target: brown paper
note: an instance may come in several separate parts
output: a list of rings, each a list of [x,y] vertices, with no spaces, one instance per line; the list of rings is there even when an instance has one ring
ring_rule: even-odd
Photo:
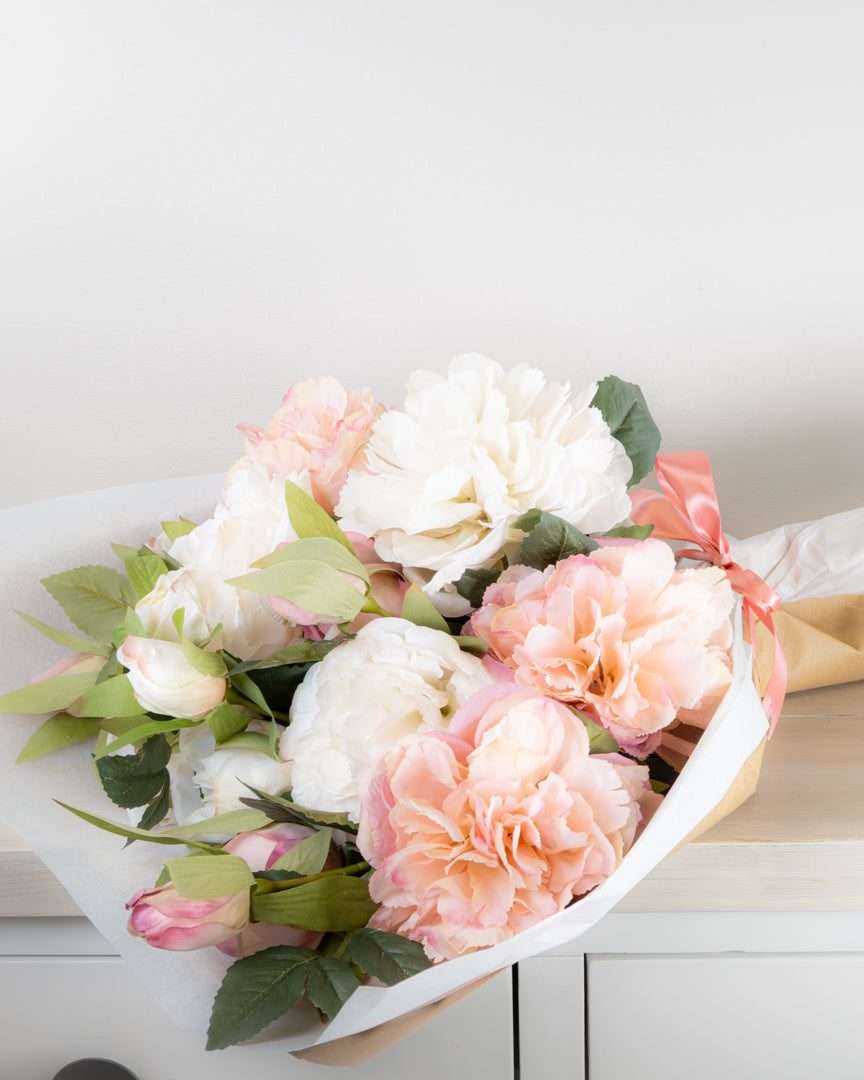
[[[788,668],[788,692],[827,686],[864,679],[864,595],[856,594],[798,601],[782,605],[773,618],[786,656]],[[773,663],[773,639],[760,622],[757,626],[754,654],[754,679],[760,692],[764,692]]]

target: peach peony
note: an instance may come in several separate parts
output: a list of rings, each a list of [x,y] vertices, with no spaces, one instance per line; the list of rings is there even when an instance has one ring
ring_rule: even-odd
[[[383,408],[375,405],[368,390],[346,391],[335,378],[328,377],[307,380],[291,387],[284,397],[280,408],[270,419],[266,430],[251,424],[237,425],[246,436],[245,446],[246,454],[238,465],[254,462],[264,464],[272,476],[295,477],[304,472],[309,474],[313,498],[328,512],[332,514],[348,472],[359,450],[367,438],[370,427]]]
[[[494,685],[478,692],[456,713],[448,730],[420,733],[404,739],[361,781],[361,810],[358,843],[366,859],[376,868],[370,880],[370,894],[381,906],[369,924],[420,941],[431,959],[448,959],[477,948],[493,945],[557,912],[607,878],[614,871],[632,841],[643,814],[640,801],[653,810],[647,770],[615,755],[605,759],[590,756],[586,728],[571,710],[552,699],[510,683]]]
[[[600,547],[588,556],[572,556],[540,572],[521,566],[510,568],[485,592],[484,603],[471,620],[474,633],[488,643],[493,654],[513,669],[517,681],[558,699],[585,707],[615,736],[627,751],[643,755],[655,750],[661,731],[673,722],[681,709],[695,709],[704,699],[721,695],[729,685],[733,594],[722,569],[712,567],[677,570],[672,550],[662,541],[648,540]]]

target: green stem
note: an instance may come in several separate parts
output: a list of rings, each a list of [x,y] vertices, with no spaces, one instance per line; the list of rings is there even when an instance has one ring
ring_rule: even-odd
[[[364,873],[371,868],[369,862],[359,862],[350,865],[298,878],[283,881],[257,880],[258,893],[265,893],[297,887],[308,882],[324,878]]]

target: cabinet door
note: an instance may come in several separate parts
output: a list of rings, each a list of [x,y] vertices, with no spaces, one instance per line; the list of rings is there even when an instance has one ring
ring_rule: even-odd
[[[86,1057],[106,1058],[127,1066],[141,1080],[234,1080],[248,1076],[277,1076],[292,1080],[322,1080],[328,1069],[295,1059],[286,1052],[265,1044],[206,1053],[201,1038],[177,1027],[116,956],[71,957],[0,957],[0,1077],[6,1080],[50,1080],[64,1064]],[[409,1077],[413,1080],[439,1080],[443,1077],[489,1076],[499,1080],[513,1077],[511,973],[503,972],[456,1005],[366,1064],[334,1070],[333,1074],[357,1080]]]
[[[760,1080],[782,1076],[788,1080],[809,1080],[813,1077],[855,1080],[864,1075],[864,1056],[861,1049],[861,1004],[864,999],[864,954],[731,954],[661,956],[588,956],[587,970],[588,1059],[590,1080],[613,1080],[652,1073],[669,1080]]]

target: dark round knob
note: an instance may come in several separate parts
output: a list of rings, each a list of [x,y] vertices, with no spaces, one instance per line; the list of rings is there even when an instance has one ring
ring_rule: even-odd
[[[105,1059],[88,1058],[72,1062],[64,1066],[55,1076],[52,1080],[139,1080],[130,1070],[119,1064]]]

